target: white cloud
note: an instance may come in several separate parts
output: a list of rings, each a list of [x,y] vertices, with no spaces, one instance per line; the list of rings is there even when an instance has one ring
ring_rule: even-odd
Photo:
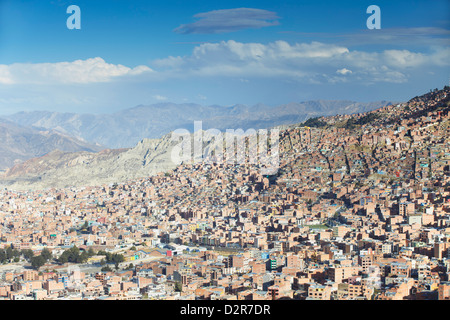
[[[356,46],[367,45],[385,45],[406,46],[410,47],[411,45],[429,47],[439,44],[443,46],[448,46],[450,43],[450,30],[448,29],[437,27],[424,27],[402,28],[383,28],[376,31],[368,33],[363,29],[357,32],[345,33],[317,32],[305,32],[281,31],[281,33],[296,35],[304,37],[312,37],[315,39],[338,39],[339,42],[351,46],[358,45]]]
[[[179,66],[183,64],[183,59],[182,57],[178,57],[168,56],[170,57],[155,60],[154,63],[156,66],[164,68],[165,67],[174,68]]]
[[[102,58],[97,57],[84,60],[78,60],[71,62],[45,63],[17,63],[9,65],[0,65],[0,84],[80,84],[107,82],[120,77],[127,76],[134,76],[146,73],[150,73],[154,71],[146,66],[138,66],[134,68],[130,68],[119,64],[118,65],[106,63]]]
[[[0,84],[13,84],[12,76],[8,66],[6,65],[0,65]]]
[[[168,99],[167,97],[159,95],[154,95],[153,98],[159,101],[164,101]]]
[[[416,67],[423,64],[427,61],[427,57],[421,53],[414,53],[407,50],[387,50],[383,52],[384,57],[382,58],[391,65],[402,67]]]
[[[175,77],[206,76],[236,76],[248,78],[252,76],[265,77],[274,77],[283,76],[298,78],[312,76],[314,63],[319,66],[328,60],[332,60],[348,53],[348,48],[314,42],[309,44],[299,44],[291,45],[284,41],[277,41],[269,44],[253,43],[242,43],[232,40],[215,43],[206,43],[195,47],[190,56],[180,57],[171,57],[154,61],[154,66],[163,68],[159,71],[167,76],[171,75]]]
[[[352,72],[352,71],[346,68],[343,68],[338,70],[335,72],[342,75],[351,74]]]
[[[285,41],[276,41],[268,44],[256,43],[243,43],[230,40],[216,43],[206,43],[196,46],[193,50],[191,55],[180,57],[171,57],[155,61],[155,66],[162,68],[161,73],[168,77],[186,78],[191,77],[224,77],[231,76],[239,78],[263,77],[267,78],[282,77],[310,83],[318,83],[342,81],[336,78],[336,72],[340,77],[351,75],[354,80],[360,81],[401,83],[408,80],[409,72],[431,67],[450,66],[450,49],[443,47],[435,48],[430,52],[415,52],[407,50],[388,50],[377,52],[351,50],[343,46],[318,42],[289,44]],[[343,69],[342,65],[347,65]]]
[[[44,63],[17,63],[9,65],[0,65],[0,85],[19,85],[40,84],[45,85],[101,83],[134,79],[145,81],[161,82],[173,79],[189,79],[201,77],[232,77],[236,79],[269,78],[281,78],[308,83],[340,82],[345,76],[347,81],[406,82],[411,72],[419,70],[429,72],[433,68],[446,67],[450,65],[450,47],[436,47],[427,52],[415,52],[407,50],[389,50],[374,52],[350,50],[343,46],[316,42],[291,44],[285,41],[277,41],[265,44],[261,43],[244,43],[230,40],[216,43],[205,43],[195,46],[190,55],[165,58],[153,61],[152,68],[142,65],[131,68],[123,65],[107,63],[100,57],[70,62]],[[154,98],[160,101],[166,97],[158,96]]]
[[[0,65],[0,108],[6,110],[27,108],[31,106],[42,108],[64,108],[70,105],[74,108],[106,108],[138,104],[149,97],[143,88],[150,83],[153,91],[149,96],[158,101],[168,101],[167,97],[158,93],[166,93],[172,100],[190,95],[194,100],[213,101],[217,98],[216,90],[218,82],[224,88],[223,92],[227,92],[229,84],[245,87],[249,90],[258,90],[269,83],[276,95],[283,90],[283,83],[289,83],[289,86],[301,84],[321,85],[326,84],[343,84],[349,87],[362,84],[405,83],[412,84],[422,81],[423,77],[435,71],[437,77],[442,77],[450,65],[450,47],[433,47],[425,51],[400,50],[368,51],[351,50],[345,46],[318,42],[304,43],[289,43],[285,41],[278,41],[266,43],[245,43],[231,40],[214,43],[204,43],[196,45],[190,54],[183,56],[172,56],[154,61],[149,67],[144,65],[133,67],[108,63],[101,58],[95,58],[70,62],[44,63],[19,63],[8,65]],[[192,94],[191,84],[204,89],[208,98],[202,95]]]

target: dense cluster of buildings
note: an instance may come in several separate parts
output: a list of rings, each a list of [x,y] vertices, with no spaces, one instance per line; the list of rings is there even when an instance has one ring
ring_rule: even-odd
[[[0,191],[0,247],[12,246],[18,250],[31,249],[37,254],[47,247],[55,258],[72,246],[87,250],[124,253],[125,261],[112,271],[83,271],[85,266],[73,264],[59,265],[52,261],[38,270],[32,270],[24,260],[0,266],[0,299],[220,299],[224,300],[319,299],[373,299],[392,300],[415,299],[450,299],[450,154],[449,88],[365,114],[322,118],[329,125],[320,128],[294,127],[280,131],[280,168],[275,176],[262,175],[257,164],[198,163],[181,165],[172,171],[134,181],[106,186],[28,192]],[[348,119],[365,119],[373,113],[372,121],[351,129],[344,127]],[[89,258],[88,265],[94,268],[103,257],[96,255]]]

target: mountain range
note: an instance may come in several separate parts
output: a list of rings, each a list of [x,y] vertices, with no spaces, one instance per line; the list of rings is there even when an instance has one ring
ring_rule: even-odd
[[[55,130],[49,129],[39,130],[32,127],[25,127],[0,118],[0,171],[6,169],[31,158],[37,157],[45,154],[57,149],[64,151],[76,152],[79,151],[96,152],[104,149],[98,145],[88,143],[82,140],[62,133]]]
[[[319,100],[300,103],[294,103],[273,107],[260,104],[250,107],[243,105],[236,105],[231,107],[215,106],[203,106],[192,104],[174,104],[170,103],[145,106],[139,106],[112,114],[80,114],[39,111],[29,112],[21,112],[8,116],[0,122],[0,149],[3,159],[4,173],[0,174],[0,185],[15,189],[28,189],[92,185],[119,182],[163,172],[175,168],[176,164],[171,161],[171,152],[177,142],[171,141],[170,132],[181,127],[193,132],[194,121],[202,120],[202,129],[216,128],[223,132],[227,129],[258,129],[300,123],[311,117],[326,115],[362,113],[393,104],[386,101],[367,103],[358,103],[350,101],[331,101]],[[205,139],[203,147],[207,149],[212,140]]]
[[[325,100],[318,100],[296,103],[291,103],[273,107],[262,104],[252,106],[240,105],[228,106],[187,104],[164,103],[149,105],[141,105],[110,114],[87,114],[65,113],[44,111],[20,112],[11,115],[5,116],[6,119],[22,126],[30,127],[40,130],[54,130],[59,132],[93,144],[97,144],[110,148],[131,148],[144,138],[156,139],[176,129],[181,128],[193,131],[194,121],[202,121],[203,129],[215,128],[223,131],[227,129],[259,129],[302,122],[311,117],[358,113],[370,111],[393,103],[384,101],[364,103],[342,100],[331,101]]]

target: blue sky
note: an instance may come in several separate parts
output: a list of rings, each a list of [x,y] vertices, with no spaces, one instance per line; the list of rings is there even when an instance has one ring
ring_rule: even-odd
[[[402,101],[450,83],[450,0],[418,1],[381,1],[377,0],[335,1],[273,1],[199,1],[128,1],[0,0],[0,115],[25,110],[42,110],[97,113],[112,112],[142,104],[164,102],[230,105],[263,103],[273,105],[316,99],[344,99],[360,101],[390,100]],[[81,30],[69,30],[66,25],[68,6],[74,4],[81,8]],[[373,3],[381,8],[381,30],[369,30],[365,23],[370,16],[365,9]]]

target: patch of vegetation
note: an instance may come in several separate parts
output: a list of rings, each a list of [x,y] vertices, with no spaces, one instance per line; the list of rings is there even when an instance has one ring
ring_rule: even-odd
[[[111,267],[107,266],[105,266],[101,268],[101,271],[104,272],[112,272],[113,270],[112,271]]]
[[[371,123],[377,119],[381,117],[381,115],[377,113],[370,113],[360,118],[350,118],[347,122],[345,126],[348,129],[352,129],[356,127],[357,126],[361,126],[366,124]]]
[[[74,246],[69,249],[65,250],[57,260],[58,264],[64,264],[68,262],[75,263],[83,263],[87,262],[88,258],[93,256],[95,253],[91,248],[87,251],[82,251],[80,254],[80,251],[78,247]]]
[[[320,224],[318,225],[310,225],[309,227],[310,229],[323,230],[329,229],[329,226],[328,226],[324,224]]]
[[[118,265],[123,262],[125,261],[125,257],[121,254],[111,253],[101,250],[96,254],[101,255],[103,255],[107,258],[106,259],[105,263],[113,263],[115,264],[115,268],[118,269]]]
[[[327,123],[318,119],[321,117],[316,117],[314,118],[310,118],[304,122],[302,126],[313,127],[323,127],[327,125]]]
[[[24,249],[20,251],[12,246],[9,246],[5,249],[0,249],[0,263],[9,263],[13,262],[16,263],[20,261],[20,257],[22,256],[29,262],[30,262],[33,269],[37,270],[47,262],[53,258],[51,252],[46,248],[44,248],[39,256],[34,256],[32,249]]]
[[[177,281],[176,283],[175,281],[175,291],[178,292],[182,292],[182,287],[181,283]]]

